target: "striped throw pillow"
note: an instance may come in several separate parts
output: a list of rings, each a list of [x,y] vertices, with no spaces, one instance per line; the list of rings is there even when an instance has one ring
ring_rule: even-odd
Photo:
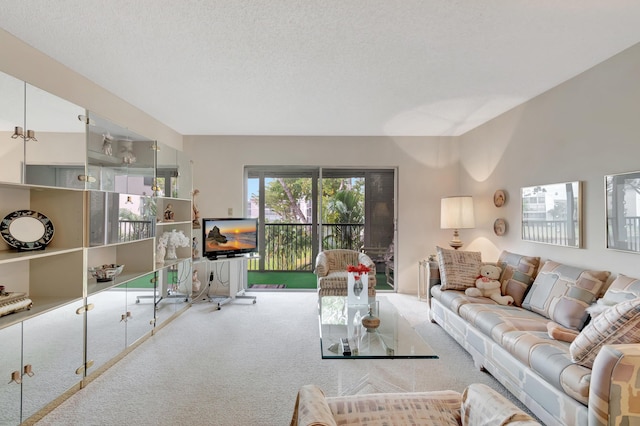
[[[592,368],[594,360],[603,345],[621,344],[640,343],[640,298],[630,300],[616,304],[596,317],[587,325],[570,345],[570,353],[573,361],[587,368]]]

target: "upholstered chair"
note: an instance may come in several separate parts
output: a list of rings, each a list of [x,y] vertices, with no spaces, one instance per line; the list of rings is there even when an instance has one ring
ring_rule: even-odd
[[[316,259],[315,270],[319,295],[324,296],[334,295],[341,296],[347,296],[347,266],[362,264],[370,268],[371,272],[368,275],[368,296],[375,296],[376,276],[376,266],[369,256],[364,253],[352,250],[342,249],[336,249],[334,250],[326,250],[319,253]]]

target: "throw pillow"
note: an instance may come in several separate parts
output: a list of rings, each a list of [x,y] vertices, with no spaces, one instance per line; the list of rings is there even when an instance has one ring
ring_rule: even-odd
[[[565,265],[552,261],[547,261],[538,274],[523,302],[522,307],[544,316],[565,327],[576,330],[581,330],[588,317],[586,309],[596,298],[610,274],[608,271],[593,271]]]
[[[592,368],[596,356],[603,345],[640,343],[640,297],[613,306],[591,321],[570,345],[570,352],[573,361],[588,368]]]
[[[547,330],[548,334],[552,339],[566,342],[570,343],[574,341],[579,333],[575,330],[570,329],[563,327],[558,324],[554,322],[547,322]]]
[[[480,252],[474,252],[444,249],[437,246],[437,253],[440,272],[441,286],[441,290],[460,290],[464,291],[467,288],[475,286],[475,281],[479,274],[480,268],[482,264]]]
[[[512,424],[525,425],[531,425],[536,424],[533,418],[525,413],[496,391],[485,384],[475,383],[468,386],[463,392],[461,408],[461,422],[463,426],[506,425]]]
[[[502,290],[502,294],[511,296],[514,300],[514,305],[521,306],[527,292],[533,282],[540,263],[540,258],[517,254],[506,251],[502,251],[499,257],[498,266],[502,266],[503,272],[501,278]]]
[[[602,299],[603,299],[606,305],[613,305],[626,300],[629,300],[640,297],[640,280],[620,274],[616,278],[610,285]]]

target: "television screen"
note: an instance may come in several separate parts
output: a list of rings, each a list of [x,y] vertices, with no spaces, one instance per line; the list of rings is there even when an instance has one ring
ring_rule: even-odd
[[[205,218],[202,223],[203,237],[203,255],[208,258],[213,259],[222,256],[231,257],[240,254],[256,252],[258,249],[257,245],[258,221],[254,218]]]

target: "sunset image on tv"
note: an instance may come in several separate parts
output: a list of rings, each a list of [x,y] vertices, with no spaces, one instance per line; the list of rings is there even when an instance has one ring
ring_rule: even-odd
[[[243,220],[222,220],[224,221],[207,222],[205,226],[206,240],[205,238],[206,251],[227,250],[232,249],[237,250],[248,249],[252,249],[256,247],[256,235],[257,231],[254,222]]]

